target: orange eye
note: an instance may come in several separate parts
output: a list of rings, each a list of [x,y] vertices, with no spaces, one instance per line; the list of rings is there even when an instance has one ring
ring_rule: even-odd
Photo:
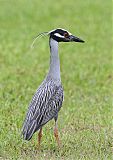
[[[65,39],[66,38],[70,37],[69,36],[69,35],[66,31],[64,34]]]

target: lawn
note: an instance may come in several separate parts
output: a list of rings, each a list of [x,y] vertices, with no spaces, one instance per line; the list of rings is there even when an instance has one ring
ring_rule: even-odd
[[[112,42],[111,38],[112,32],[111,14],[112,10],[110,1],[96,0],[95,1],[89,0],[82,1],[78,0],[62,0],[58,1],[48,0],[40,1],[42,0],[0,0],[0,159],[29,160],[69,160],[112,160],[113,148],[113,118],[112,91],[113,87],[112,56],[111,52],[112,48]],[[38,33],[51,30],[58,27],[65,28],[77,36],[82,38],[85,42],[84,44],[72,43],[63,43],[59,45],[59,51],[61,67],[61,73],[65,94],[64,102],[61,110],[59,113],[58,123],[60,136],[62,143],[61,149],[58,147],[54,139],[53,133],[54,121],[49,122],[46,126],[43,127],[43,136],[40,150],[37,149],[37,134],[34,135],[31,141],[27,142],[23,140],[20,135],[23,122],[29,103],[33,95],[37,88],[43,80],[48,71],[49,63],[49,54],[48,37],[45,37],[36,42],[34,48],[30,50],[30,46],[34,38]]]

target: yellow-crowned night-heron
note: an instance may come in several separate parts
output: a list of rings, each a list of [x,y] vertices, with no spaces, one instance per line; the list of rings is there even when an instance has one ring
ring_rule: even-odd
[[[34,95],[30,104],[28,110],[23,126],[22,133],[24,139],[26,140],[30,140],[35,132],[39,130],[40,130],[38,134],[38,141],[40,146],[40,143],[42,135],[42,127],[49,121],[54,118],[55,122],[54,134],[56,138],[58,144],[58,146],[60,142],[59,141],[57,123],[58,113],[62,105],[63,99],[63,89],[61,84],[60,69],[60,64],[58,52],[58,43],[61,42],[85,42],[82,40],[74,36],[69,32],[66,30],[58,28],[47,33],[49,35],[50,55],[50,68],[48,73],[46,77],[42,83],[39,87]]]

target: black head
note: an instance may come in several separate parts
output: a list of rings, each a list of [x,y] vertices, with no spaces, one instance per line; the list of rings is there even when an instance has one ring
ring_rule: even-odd
[[[51,38],[57,41],[58,42],[74,42],[72,41],[76,42],[80,42],[83,43],[84,41],[77,37],[72,35],[71,33],[66,30],[59,28],[54,30],[53,30],[49,32],[50,38]]]

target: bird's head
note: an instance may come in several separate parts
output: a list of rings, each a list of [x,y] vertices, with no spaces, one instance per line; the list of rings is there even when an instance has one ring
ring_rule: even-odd
[[[71,34],[71,33],[64,29],[58,28],[56,29],[55,29],[51,31],[47,32],[43,32],[37,35],[31,45],[31,49],[32,48],[36,40],[41,37],[44,36],[48,35],[49,37],[58,42],[79,42],[83,43],[86,42],[81,39]]]
[[[50,37],[51,38],[58,42],[79,42],[83,43],[84,41],[81,39],[73,35],[69,32],[66,30],[59,28],[54,30],[53,30],[48,33],[48,34]]]

